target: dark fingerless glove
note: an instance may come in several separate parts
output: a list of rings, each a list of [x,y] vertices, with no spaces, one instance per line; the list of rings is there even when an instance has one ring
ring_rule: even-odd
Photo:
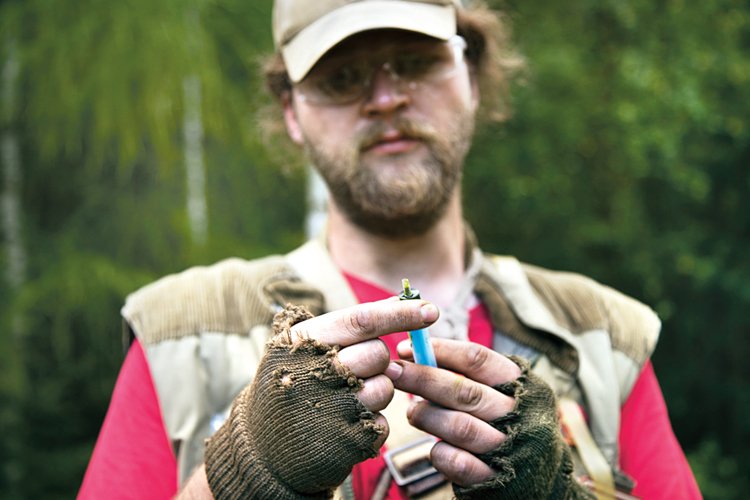
[[[364,407],[354,394],[363,382],[335,360],[337,349],[310,339],[292,342],[290,332],[291,326],[312,316],[303,308],[289,306],[274,318],[274,337],[269,343],[254,380],[235,400],[228,420],[208,442],[205,455],[206,472],[211,491],[217,499],[261,498],[275,499],[327,498],[346,477],[356,463],[376,455],[374,443],[384,430],[375,423],[375,415]]]
[[[571,453],[560,432],[555,395],[549,386],[540,378],[530,372],[528,362],[520,358],[510,357],[522,370],[521,376],[514,381],[495,387],[501,392],[516,399],[516,405],[513,411],[490,424],[508,436],[498,449],[478,456],[496,471],[496,475],[485,482],[467,487],[452,486],[458,499],[509,499],[513,500],[548,499],[594,499],[593,495],[574,479]]]

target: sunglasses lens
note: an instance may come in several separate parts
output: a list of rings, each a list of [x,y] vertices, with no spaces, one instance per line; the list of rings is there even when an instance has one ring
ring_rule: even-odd
[[[456,36],[446,42],[424,41],[407,44],[383,54],[357,54],[347,57],[334,57],[325,58],[316,66],[304,80],[295,86],[297,93],[305,100],[313,104],[326,105],[343,105],[352,103],[361,99],[368,95],[375,72],[385,70],[399,87],[400,91],[411,90],[422,84],[437,83],[451,76],[462,61],[465,43],[461,37]]]

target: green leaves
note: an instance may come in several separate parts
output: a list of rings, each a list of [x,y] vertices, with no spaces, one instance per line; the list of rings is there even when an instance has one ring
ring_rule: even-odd
[[[750,410],[739,381],[750,379],[748,364],[750,321],[742,311],[750,309],[748,298],[750,205],[748,98],[750,19],[746,2],[727,0],[696,5],[682,1],[636,2],[495,2],[510,6],[518,41],[531,66],[529,83],[516,91],[516,118],[502,130],[482,129],[465,174],[468,212],[484,246],[545,265],[583,272],[629,293],[655,307],[665,324],[654,361],[680,441],[689,450],[705,440],[707,422],[721,422],[713,432],[724,453],[737,457],[737,479],[747,475],[748,454],[740,444],[750,439],[745,416]],[[708,381],[728,379],[734,382],[708,388]]]
[[[180,159],[179,129],[182,119],[182,80],[189,75],[197,75],[203,87],[205,125],[208,137],[242,142],[247,132],[244,125],[252,111],[247,79],[257,50],[269,47],[253,45],[252,28],[248,26],[254,19],[269,19],[268,8],[242,6],[250,2],[216,2],[208,0],[144,2],[135,1],[106,4],[90,1],[51,4],[40,0],[3,4],[4,29],[18,38],[21,48],[24,92],[21,118],[35,137],[35,145],[47,161],[59,156],[85,160],[87,167],[98,168],[103,163],[115,163],[129,171],[133,164],[153,154],[162,169]]]

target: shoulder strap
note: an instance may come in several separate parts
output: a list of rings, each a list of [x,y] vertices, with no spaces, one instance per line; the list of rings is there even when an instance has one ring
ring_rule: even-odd
[[[590,434],[579,405],[570,398],[563,397],[559,401],[559,407],[561,423],[573,442],[584,466],[594,484],[594,490],[598,492],[608,492],[608,495],[596,493],[597,498],[612,498],[615,490],[614,480],[611,467],[602,454]]]

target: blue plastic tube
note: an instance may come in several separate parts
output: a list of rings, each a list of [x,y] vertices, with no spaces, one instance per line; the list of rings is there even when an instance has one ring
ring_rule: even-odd
[[[430,337],[427,329],[420,329],[418,330],[409,331],[408,334],[412,344],[414,360],[418,364],[434,367],[437,367],[437,364],[434,352],[430,341]]]
[[[438,367],[435,356],[430,340],[428,329],[411,330],[408,333],[413,349],[414,360],[418,364],[434,367]],[[420,299],[421,297],[418,290],[411,288],[408,279],[404,278],[402,281],[403,292],[398,296],[402,300],[407,300]]]

